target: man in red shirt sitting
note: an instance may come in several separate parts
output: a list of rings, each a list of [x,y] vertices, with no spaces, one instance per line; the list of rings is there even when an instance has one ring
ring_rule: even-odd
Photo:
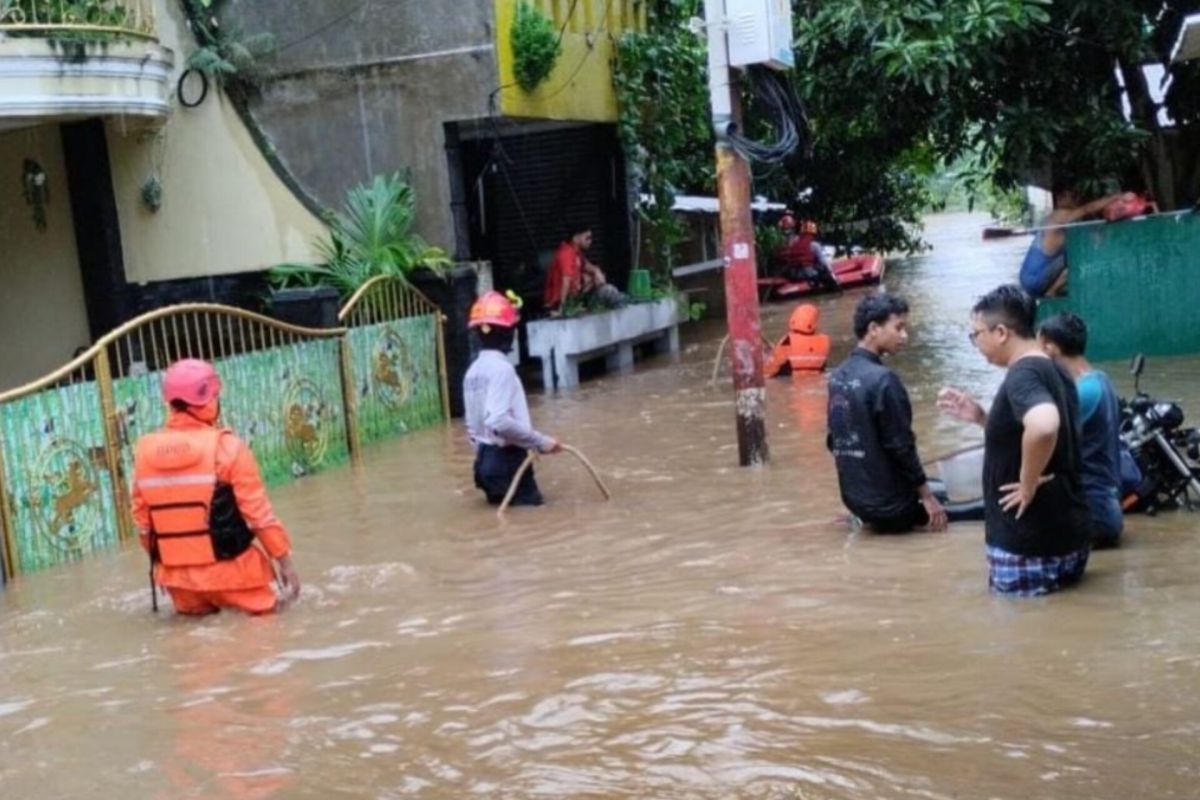
[[[625,303],[625,296],[607,281],[603,271],[585,257],[584,252],[591,247],[593,238],[591,228],[581,228],[559,245],[547,274],[543,300],[544,308],[553,316],[560,315],[566,302],[573,297],[589,298],[594,297],[605,307],[619,307]]]

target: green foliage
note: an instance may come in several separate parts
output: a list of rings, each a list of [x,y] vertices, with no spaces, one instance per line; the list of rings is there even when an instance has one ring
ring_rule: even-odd
[[[1197,201],[1200,182],[1200,63],[1173,65],[1166,109],[1184,131],[1159,133],[1156,108],[1132,73],[1146,58],[1161,59],[1174,42],[1182,16],[1200,9],[1195,0],[1073,0],[793,0],[797,68],[790,75],[812,123],[812,154],[769,169],[755,166],[755,193],[790,203],[797,213],[820,221],[824,242],[893,251],[921,250],[921,214],[938,203],[934,179],[946,164],[971,161],[964,188],[971,199],[1009,215],[1022,213],[1014,187],[1029,183],[1049,188],[1052,179],[1073,184],[1089,195],[1111,187],[1150,188],[1160,201],[1171,196],[1176,207]],[[642,188],[655,196],[655,206],[643,210],[659,261],[674,245],[669,198],[676,187],[712,192],[712,164],[702,40],[683,30],[683,21],[700,9],[693,0],[655,0],[648,33],[623,39],[616,76],[623,141],[634,165],[648,165]],[[1122,116],[1113,64],[1122,65],[1133,104],[1133,125]],[[757,136],[762,123],[753,104],[747,104],[746,127]]]
[[[647,32],[625,32],[618,41],[613,77],[619,109],[618,131],[627,158],[638,178],[640,193],[650,196],[651,202],[639,204],[638,212],[647,243],[645,250],[652,255],[660,275],[670,271],[676,246],[684,239],[685,229],[671,209],[677,192],[713,193],[715,184],[715,162],[709,110],[706,71],[706,50],[703,40],[684,28],[687,18],[704,13],[700,0],[655,0],[649,4]]]
[[[1048,187],[1053,177],[1094,193],[1111,181],[1137,186],[1154,113],[1135,113],[1133,126],[1123,120],[1113,64],[1135,65],[1162,52],[1176,31],[1184,6],[1195,9],[1195,1],[1150,3],[1134,0],[1055,2],[1033,0],[832,0],[796,3],[797,84],[817,128],[817,179],[798,175],[815,187],[814,202],[825,206],[821,162],[847,158],[890,174],[904,173],[919,180],[931,176],[930,163],[951,163],[965,156],[974,159],[978,188],[990,183],[1000,192],[1028,182]]]
[[[513,53],[515,80],[524,91],[531,92],[550,75],[561,51],[561,39],[550,19],[537,9],[524,0],[519,1],[510,34]]]
[[[766,223],[755,224],[755,235],[756,257],[759,273],[764,274],[768,273],[776,253],[780,251],[787,241],[787,235],[776,224]]]
[[[343,211],[329,215],[330,232],[328,239],[317,242],[315,247],[322,260],[316,264],[284,264],[271,268],[268,278],[276,288],[324,286],[334,286],[346,299],[371,278],[381,275],[405,278],[421,267],[441,272],[451,263],[442,249],[428,245],[412,231],[415,214],[415,196],[411,187],[398,175],[376,177],[372,183],[355,187],[347,193]]]
[[[246,35],[237,30],[222,27],[218,18],[220,8],[226,0],[184,0],[189,16],[189,22],[196,35],[199,47],[188,56],[186,66],[202,73],[221,84],[230,79],[252,80],[262,61],[275,54],[276,46],[275,37],[269,33]]]

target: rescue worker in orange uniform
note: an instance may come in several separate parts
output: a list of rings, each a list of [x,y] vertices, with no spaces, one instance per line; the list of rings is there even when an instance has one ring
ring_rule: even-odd
[[[831,343],[828,334],[818,333],[819,309],[814,305],[805,303],[795,307],[789,319],[789,331],[774,348],[772,355],[764,370],[766,377],[774,377],[781,374],[820,371],[825,368],[829,356]]]
[[[833,265],[820,242],[816,239],[818,232],[818,225],[812,220],[801,221],[797,235],[795,218],[786,213],[778,225],[787,236],[787,241],[779,252],[778,257],[783,266],[783,276],[789,280],[809,282],[813,287],[831,291],[840,291],[841,287],[833,273]]]
[[[170,411],[164,429],[141,437],[136,445],[131,507],[142,545],[151,554],[154,584],[167,588],[177,613],[197,616],[228,607],[259,615],[278,610],[300,593],[300,580],[292,562],[290,537],[275,515],[250,448],[231,431],[218,426],[221,381],[211,363],[188,358],[174,363],[164,375],[163,394]],[[278,597],[272,585],[275,574],[272,561],[278,567],[282,592]]]

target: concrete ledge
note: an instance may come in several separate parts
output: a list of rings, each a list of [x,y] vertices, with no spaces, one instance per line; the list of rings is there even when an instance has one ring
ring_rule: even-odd
[[[543,319],[530,322],[526,325],[529,355],[542,359],[544,387],[548,390],[572,387],[579,384],[578,369],[580,363],[605,356],[609,369],[625,369],[633,366],[633,346],[649,341],[655,342],[658,352],[677,352],[679,348],[678,325],[683,319],[678,303],[673,297],[657,301],[630,305],[620,309],[564,319]]]
[[[174,87],[171,80],[175,57],[173,52],[154,41],[141,39],[59,46],[42,38],[0,38],[0,129],[99,116],[141,117],[154,124],[162,124],[170,113],[170,95]]]

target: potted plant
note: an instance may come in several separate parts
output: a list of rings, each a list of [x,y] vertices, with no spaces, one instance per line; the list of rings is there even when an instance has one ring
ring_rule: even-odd
[[[314,320],[327,325],[335,325],[339,304],[347,300],[366,282],[380,275],[410,280],[414,272],[424,269],[443,276],[451,262],[442,249],[428,244],[412,230],[415,214],[415,196],[411,186],[398,175],[375,176],[371,183],[357,186],[348,191],[343,210],[329,214],[329,235],[314,245],[321,260],[316,263],[290,263],[274,266],[267,275],[273,288],[270,303],[276,317],[300,324],[302,320]]]

